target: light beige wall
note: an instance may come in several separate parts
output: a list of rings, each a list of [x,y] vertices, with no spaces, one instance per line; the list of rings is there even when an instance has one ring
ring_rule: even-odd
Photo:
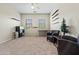
[[[16,21],[17,20],[13,20],[10,18],[15,18],[20,19],[20,17],[15,8],[12,6],[8,4],[0,4],[0,43],[7,41],[12,39],[13,36],[14,28],[16,25],[20,25],[20,22]]]
[[[59,12],[60,16],[59,14],[60,19],[56,21],[58,21],[61,22],[64,17],[66,21],[66,23],[67,25],[71,27],[70,31],[72,35],[73,34],[77,36],[78,34],[79,36],[79,22],[78,24],[79,20],[79,4],[58,4],[56,8],[54,9],[57,10],[55,9],[59,9]],[[52,21],[54,19],[51,19],[51,14],[53,13],[53,9],[50,15],[50,29],[52,30],[53,29],[57,29],[55,28],[60,29],[59,27],[61,26],[61,23],[56,25],[54,25]]]

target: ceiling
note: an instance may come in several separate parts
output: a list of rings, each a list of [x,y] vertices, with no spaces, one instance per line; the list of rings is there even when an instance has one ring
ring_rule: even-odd
[[[33,3],[33,7],[34,5],[35,9],[30,8],[32,7],[32,3],[15,3],[11,5],[15,6],[13,7],[17,7],[16,8],[19,13],[50,13],[52,9],[54,9],[57,5],[58,4],[50,3]]]

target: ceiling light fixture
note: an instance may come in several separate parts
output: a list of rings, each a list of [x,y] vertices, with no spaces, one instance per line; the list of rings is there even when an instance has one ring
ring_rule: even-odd
[[[34,9],[35,8],[32,4],[31,8]]]
[[[32,4],[31,8],[34,9],[35,9],[35,7],[33,3]]]
[[[38,7],[38,4],[34,3],[31,4],[31,8],[33,12],[33,13],[37,13],[37,9],[41,9]]]

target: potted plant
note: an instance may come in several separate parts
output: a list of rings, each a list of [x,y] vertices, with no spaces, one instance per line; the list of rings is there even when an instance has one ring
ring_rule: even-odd
[[[64,18],[63,19],[61,27],[61,31],[63,32],[63,35],[66,35],[64,34],[69,32],[67,28],[69,26],[66,26],[66,22]]]

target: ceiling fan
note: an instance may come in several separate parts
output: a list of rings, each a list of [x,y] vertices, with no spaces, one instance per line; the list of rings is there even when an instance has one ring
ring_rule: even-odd
[[[37,11],[35,10],[40,9],[38,5],[38,3],[32,3],[31,6],[31,8],[35,14]]]

